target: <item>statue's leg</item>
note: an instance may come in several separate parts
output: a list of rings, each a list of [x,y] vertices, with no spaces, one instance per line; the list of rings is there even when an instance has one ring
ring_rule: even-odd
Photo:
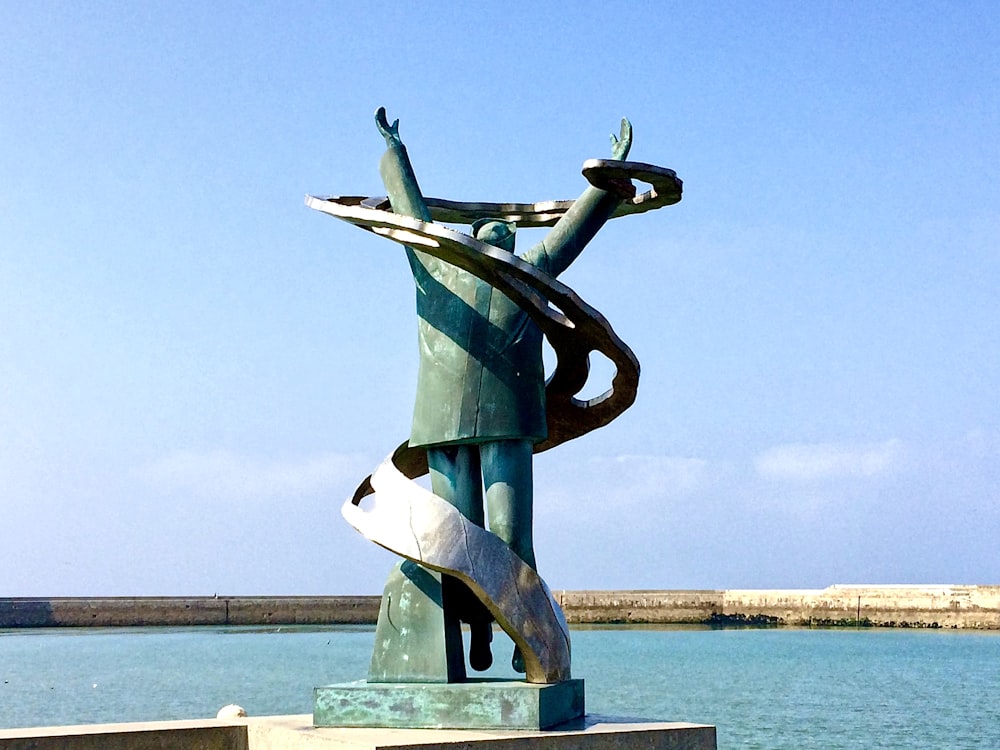
[[[525,562],[536,569],[532,530],[533,512],[532,460],[533,446],[529,440],[503,440],[480,444],[480,450],[490,530],[501,538]]]
[[[427,453],[432,492],[453,505],[465,516],[478,525],[484,526],[484,517],[482,493],[482,476],[478,446],[474,445],[453,445],[427,448]]]
[[[473,620],[467,611],[488,613],[464,584],[450,576],[445,576],[405,560],[394,568],[386,584],[381,603],[369,676],[370,682],[460,682],[466,679],[465,659],[460,619]],[[483,524],[482,483],[478,451],[471,446],[436,448],[428,449],[428,460],[434,492],[453,504],[464,514],[479,525]],[[482,663],[483,629],[473,630],[474,642],[479,644],[476,663]],[[485,638],[485,652],[490,661],[489,638]],[[487,620],[487,635],[492,635]]]
[[[432,447],[427,450],[429,470],[433,492],[453,505],[476,525],[484,526],[484,515],[482,485],[482,477],[478,445],[459,445]],[[450,624],[464,621],[470,625],[469,663],[474,670],[482,671],[491,667],[492,616],[488,610],[462,582],[449,576],[442,576],[442,589],[445,620]]]
[[[498,536],[526,563],[537,570],[533,545],[533,493],[532,464],[533,444],[527,440],[503,440],[480,444],[480,450],[490,531]],[[523,673],[525,669],[523,657],[519,649],[515,646],[511,664],[515,670]]]

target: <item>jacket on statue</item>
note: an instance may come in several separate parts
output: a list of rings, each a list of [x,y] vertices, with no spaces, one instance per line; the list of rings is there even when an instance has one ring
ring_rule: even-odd
[[[406,250],[415,282],[418,319],[419,367],[413,424],[409,442],[412,447],[511,439],[543,440],[547,436],[541,331],[530,317],[501,292],[467,271],[408,246]],[[619,201],[604,191],[590,186],[543,241],[519,256],[553,278],[566,269],[609,216]],[[431,219],[403,144],[393,144],[382,157],[380,171],[393,212],[427,221]]]

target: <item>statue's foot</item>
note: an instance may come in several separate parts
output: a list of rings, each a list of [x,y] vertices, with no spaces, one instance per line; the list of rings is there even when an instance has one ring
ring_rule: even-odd
[[[493,659],[490,646],[492,639],[492,626],[489,621],[485,622],[480,620],[470,625],[470,642],[469,663],[473,670],[484,671],[492,665]]]
[[[511,663],[514,670],[519,673],[524,673],[526,672],[523,655],[519,647],[515,645]]]

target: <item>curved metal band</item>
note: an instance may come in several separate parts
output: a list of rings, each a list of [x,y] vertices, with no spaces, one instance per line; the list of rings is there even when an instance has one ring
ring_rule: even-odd
[[[533,683],[553,683],[571,678],[569,630],[560,608],[542,579],[498,537],[470,521],[452,505],[408,479],[397,470],[389,456],[371,476],[377,496],[362,509],[349,500],[341,507],[344,518],[368,539],[397,554],[432,569],[458,578],[468,585],[520,648],[525,660],[525,679]]]
[[[470,272],[497,288],[524,310],[542,330],[556,354],[556,366],[546,385],[547,439],[535,445],[534,452],[540,452],[587,433],[612,421],[634,402],[638,386],[639,363],[632,351],[616,334],[607,320],[569,288],[513,254],[437,224],[365,207],[358,203],[343,204],[332,200],[307,197],[307,205],[402,244],[409,245]],[[585,386],[589,370],[589,353],[599,351],[616,366],[610,389],[595,398],[581,401],[574,396]],[[403,443],[394,454],[394,463],[407,477],[414,478],[427,472],[426,452]],[[354,496],[355,503],[371,492],[370,476],[358,488]]]
[[[548,438],[534,446],[537,453],[584,434],[613,420],[635,401],[639,374],[639,362],[605,318],[568,287],[511,253],[445,227],[392,213],[386,199],[354,197],[324,199],[307,196],[306,205],[407,246],[411,246],[472,273],[506,295],[534,320],[556,353],[557,364],[545,387]],[[365,479],[341,509],[346,520],[372,541],[415,562],[458,578],[468,585],[522,650],[528,682],[555,682],[570,678],[569,632],[561,610],[543,580],[498,537],[468,520],[455,507],[409,480],[428,472],[426,452],[405,442],[370,476]],[[632,178],[648,181],[653,189],[623,201],[614,216],[642,212],[680,201],[682,185],[672,170],[636,162],[590,160],[584,164],[584,174],[594,186],[630,195]],[[573,200],[530,204],[467,203],[426,199],[433,220],[467,224],[482,218],[501,218],[526,226],[552,226],[573,204]],[[586,385],[591,351],[599,351],[617,367],[609,390],[585,402],[574,397]],[[358,507],[362,499],[378,490],[378,495],[368,510]]]
[[[584,162],[582,169],[584,176],[596,187],[606,188],[615,179],[635,179],[648,183],[650,189],[619,204],[611,218],[641,213],[677,203],[681,200],[683,183],[673,170],[646,163],[596,159]],[[515,222],[521,227],[545,227],[554,225],[573,204],[574,200],[563,200],[528,203],[464,202],[436,198],[424,198],[434,222],[457,224],[471,224],[479,219],[494,218]],[[329,201],[345,206],[361,206],[389,211],[389,200],[383,197],[349,196],[331,196],[316,198],[309,196],[306,202],[314,208],[322,210],[309,201]]]

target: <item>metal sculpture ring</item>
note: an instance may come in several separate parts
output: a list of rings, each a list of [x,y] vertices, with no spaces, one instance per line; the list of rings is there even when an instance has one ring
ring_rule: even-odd
[[[544,388],[548,437],[534,446],[534,452],[543,451],[603,426],[625,411],[635,401],[640,367],[634,354],[617,335],[607,320],[568,287],[512,253],[443,226],[438,221],[468,224],[484,218],[511,220],[522,226],[551,226],[571,208],[573,201],[552,201],[532,204],[456,202],[430,198],[424,200],[434,221],[427,222],[390,212],[385,197],[306,197],[308,206],[459,267],[504,293],[536,323],[556,353],[556,365]],[[523,652],[528,682],[555,682],[570,677],[569,633],[560,609],[543,580],[498,538],[472,523],[448,503],[409,481],[428,472],[426,450],[404,443],[371,475],[365,478],[341,510],[348,522],[372,541],[427,567],[460,578],[472,589]],[[644,212],[680,201],[682,186],[674,171],[643,163],[593,159],[583,164],[583,173],[593,186],[620,194],[623,199],[612,217]],[[609,388],[597,398],[582,400],[575,397],[587,383],[590,352],[602,353],[616,368]],[[631,179],[648,182],[652,188],[636,197]],[[369,510],[359,508],[362,498],[383,489]]]
[[[589,305],[570,288],[508,252],[436,223],[442,221],[469,223],[486,217],[515,221],[521,226],[552,226],[572,205],[574,201],[552,201],[529,204],[460,202],[426,198],[434,222],[424,222],[383,210],[389,203],[384,197],[306,197],[306,205],[405,245],[409,245],[466,270],[500,290],[525,311],[541,329],[556,354],[557,364],[546,384],[547,439],[535,445],[535,452],[544,451],[609,423],[627,409],[635,400],[639,374],[638,360],[600,312]],[[649,182],[653,188],[621,204],[614,217],[647,211],[680,201],[682,185],[673,170],[643,163],[593,159],[583,163],[584,176],[598,188],[616,180],[633,178]],[[617,368],[608,391],[585,402],[574,397],[585,386],[589,370],[589,353],[597,350]],[[427,472],[426,453],[403,442],[393,455],[393,462],[406,477],[415,478]],[[352,499],[356,503],[371,492],[370,475],[360,484]]]

